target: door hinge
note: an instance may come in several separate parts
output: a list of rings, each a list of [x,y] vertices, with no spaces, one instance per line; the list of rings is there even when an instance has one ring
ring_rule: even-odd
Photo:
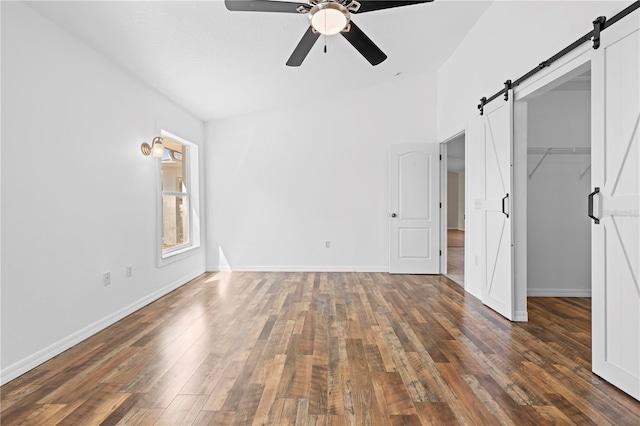
[[[441,153],[439,156],[439,160],[442,161],[442,156]]]
[[[442,256],[442,250],[440,250],[439,253],[440,256]]]
[[[439,206],[439,208],[442,208],[442,204],[440,201]]]

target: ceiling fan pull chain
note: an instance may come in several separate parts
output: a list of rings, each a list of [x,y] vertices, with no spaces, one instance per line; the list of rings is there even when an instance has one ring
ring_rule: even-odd
[[[324,53],[327,53],[327,36],[325,33],[324,38]]]

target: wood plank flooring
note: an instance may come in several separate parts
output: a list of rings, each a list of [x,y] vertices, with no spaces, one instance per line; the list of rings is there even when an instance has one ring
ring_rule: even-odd
[[[464,285],[464,231],[458,230],[450,230],[447,231],[447,277],[463,287]]]
[[[445,277],[370,273],[251,273],[236,272],[206,274],[2,387],[1,425],[397,425],[500,424],[507,425],[582,424],[640,425],[640,404],[590,373],[590,299],[539,298],[529,300],[530,323],[509,323]]]

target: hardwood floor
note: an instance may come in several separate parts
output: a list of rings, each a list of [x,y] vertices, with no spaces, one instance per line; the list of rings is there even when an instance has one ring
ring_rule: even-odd
[[[509,323],[444,276],[391,275],[379,273],[234,273],[206,274],[2,387],[2,425],[112,425],[116,424],[213,425],[381,425],[508,424],[525,425],[557,424],[640,425],[640,404],[590,373],[590,299],[539,298],[529,300],[530,323]]]
[[[447,277],[449,278],[461,286],[464,286],[464,231],[458,230],[450,230],[447,231]]]
[[[464,243],[465,231],[456,229],[447,229],[447,243],[448,247],[464,247]]]

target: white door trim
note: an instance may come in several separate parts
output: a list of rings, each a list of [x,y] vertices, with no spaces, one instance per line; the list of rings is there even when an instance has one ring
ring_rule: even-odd
[[[448,243],[447,239],[448,223],[448,172],[447,149],[447,142],[440,143],[440,201],[441,205],[440,212],[440,250],[441,254],[440,259],[440,268],[441,274],[446,275],[448,274]]]
[[[591,61],[592,45],[589,40],[583,44],[556,61],[547,68],[540,71],[517,86],[513,90],[515,98],[515,102],[528,100],[541,95],[557,87],[583,73],[588,69]]]
[[[441,181],[440,190],[440,199],[442,204],[441,213],[441,223],[440,230],[441,234],[440,243],[440,248],[442,253],[441,260],[441,274],[446,275],[448,274],[448,240],[447,238],[448,224],[448,162],[447,157],[448,153],[446,144],[466,134],[464,130],[461,131],[446,139],[440,143],[440,153],[441,157],[440,166],[440,177]],[[465,216],[466,214],[466,202],[465,204]]]

